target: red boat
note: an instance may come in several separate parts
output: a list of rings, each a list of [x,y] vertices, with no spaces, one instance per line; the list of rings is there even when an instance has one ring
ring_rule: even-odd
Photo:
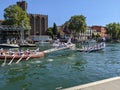
[[[24,60],[22,59],[27,60],[30,58],[32,59],[35,58],[40,58],[44,57],[44,52],[37,52],[35,53],[30,53],[29,55],[27,54],[17,55],[19,54],[15,53],[12,55],[8,54],[0,55],[0,59],[2,59],[6,60],[4,59],[9,60],[13,60],[11,59],[17,60],[21,59]]]
[[[14,61],[16,61],[16,64],[20,62],[21,60],[25,60],[37,58],[41,58],[44,57],[45,53],[44,55],[44,52],[39,52],[38,50],[40,49],[37,49],[33,51],[28,51],[30,50],[24,51],[22,51],[18,52],[20,51],[16,52],[11,50],[7,51],[6,51],[2,49],[0,49],[0,60],[4,60],[4,63],[0,66],[4,66],[5,65],[7,61],[9,61],[8,65],[9,65]]]

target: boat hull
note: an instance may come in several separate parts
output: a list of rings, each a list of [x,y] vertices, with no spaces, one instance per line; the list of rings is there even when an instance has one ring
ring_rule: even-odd
[[[77,51],[84,52],[93,52],[102,50],[106,47],[105,43],[101,43],[101,46],[100,44],[96,45],[97,47],[92,46],[94,47],[85,47],[81,49],[77,49]]]
[[[39,58],[45,57],[44,56],[44,52],[37,52],[36,54],[24,55],[0,55],[0,60],[5,60],[6,59],[8,61],[13,59],[14,57],[14,60],[17,60],[21,58],[22,60],[26,60],[29,56],[30,59]]]
[[[34,44],[21,44],[18,46],[23,47],[36,47],[36,45]]]
[[[71,49],[75,47],[75,44],[71,44],[63,47],[58,47],[47,50],[43,51],[45,54],[56,51],[61,50],[67,49],[71,48]]]
[[[100,49],[95,49],[87,50],[81,49],[77,49],[77,51],[84,52],[93,52],[103,50],[105,48],[98,48]]]
[[[19,45],[17,44],[0,44],[0,47],[6,47],[15,48],[19,48]]]

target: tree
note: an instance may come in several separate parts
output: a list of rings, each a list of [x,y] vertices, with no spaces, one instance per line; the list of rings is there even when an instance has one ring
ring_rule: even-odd
[[[85,19],[87,18],[82,15],[74,15],[76,16],[72,16],[68,22],[66,23],[68,23],[68,27],[71,33],[74,37],[75,39],[76,35],[79,36],[80,31],[81,33],[85,32],[86,28],[86,22]]]
[[[55,22],[53,25],[53,29],[52,27],[53,31],[53,34],[56,35],[58,34],[57,26]]]
[[[58,31],[56,23],[54,23],[53,26],[54,27],[48,28],[46,34],[47,32],[47,35],[51,36],[53,39],[55,36],[60,37],[60,33]]]
[[[53,39],[53,33],[52,28],[48,28],[47,31],[47,35],[51,36]]]
[[[66,32],[70,33],[69,26],[69,21],[66,21],[64,24],[64,31],[66,31]]]
[[[115,23],[110,23],[106,25],[107,33],[108,34],[110,34],[111,38],[112,39],[116,39],[114,40],[119,39],[120,39],[120,24],[118,23],[113,22]]]
[[[5,21],[1,24],[6,25],[11,25],[18,26],[22,26],[22,22],[24,21],[24,25],[25,27],[29,27],[30,25],[30,21],[29,17],[28,17],[26,12],[20,7],[17,5],[10,5],[10,6],[4,9],[4,15]]]

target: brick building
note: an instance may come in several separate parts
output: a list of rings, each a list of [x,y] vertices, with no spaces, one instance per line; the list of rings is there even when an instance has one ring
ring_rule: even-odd
[[[93,29],[94,34],[98,34],[102,37],[106,37],[106,28],[103,26],[91,26],[92,31]]]
[[[17,2],[18,7],[19,5],[25,12],[27,9],[27,5],[29,5],[25,2],[27,1],[19,1],[21,2]]]
[[[30,19],[30,23],[31,29],[30,34],[33,35],[45,35],[46,33],[46,31],[48,27],[48,16],[47,15],[33,14],[28,14],[28,15]]]
[[[38,36],[47,34],[46,33],[46,31],[48,27],[48,15],[34,14],[28,14],[28,15],[30,19],[30,27],[31,25],[30,35],[33,36],[37,35]],[[16,3],[18,4],[17,5],[21,7],[23,10],[27,11],[27,5],[28,5],[26,1],[20,1]]]

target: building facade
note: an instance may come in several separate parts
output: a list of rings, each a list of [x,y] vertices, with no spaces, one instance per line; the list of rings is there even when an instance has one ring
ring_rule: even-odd
[[[91,28],[95,35],[99,34],[101,38],[102,37],[106,37],[106,28],[103,26],[91,26]]]
[[[31,28],[30,33],[31,36],[39,36],[47,34],[46,33],[46,31],[48,27],[48,15],[34,14],[28,14],[28,16],[30,19],[30,24]],[[26,1],[20,1],[16,3],[18,4],[17,5],[21,7],[23,10],[27,11],[27,5],[28,5]]]
[[[27,11],[27,7],[28,3],[27,5],[26,1],[21,1],[17,2],[17,5],[21,7],[24,11]]]
[[[73,37],[72,35],[72,39],[75,39],[77,41],[82,41],[92,38],[92,34],[93,32],[90,26],[87,26],[85,32],[78,32],[80,33],[75,36],[77,37]],[[68,29],[69,28],[64,25],[61,26],[59,26],[58,29],[60,33],[60,37],[64,39],[67,39],[68,41],[68,39],[71,35],[70,30]]]
[[[30,24],[31,28],[30,35],[34,36],[33,35],[35,36],[36,34],[37,36],[41,35],[45,35],[46,33],[46,31],[48,27],[48,16],[47,15],[33,14],[28,14],[28,15],[30,19]]]

